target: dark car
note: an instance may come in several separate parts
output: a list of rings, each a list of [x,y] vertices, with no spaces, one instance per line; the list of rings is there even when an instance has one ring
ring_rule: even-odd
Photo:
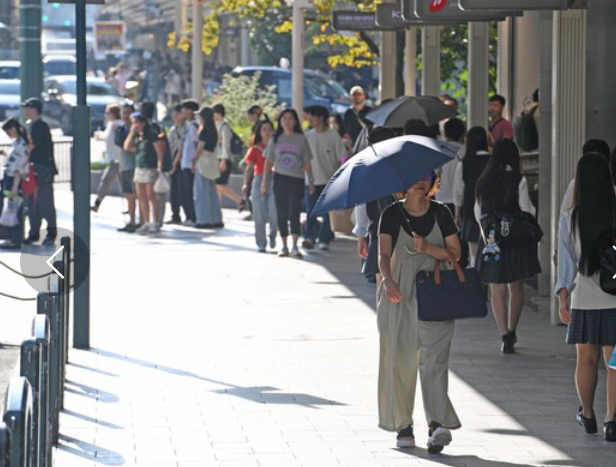
[[[348,93],[340,84],[321,73],[311,70],[304,70],[304,106],[319,105],[324,106],[332,113],[344,113],[351,105]],[[265,87],[271,85],[275,85],[278,103],[291,106],[292,95],[291,78],[291,70],[282,68],[270,67],[256,67],[237,67],[230,73],[234,76],[254,76],[256,72],[260,72],[260,86]]]
[[[42,96],[45,104],[44,113],[50,124],[59,126],[65,135],[73,135],[73,106],[77,105],[76,76],[50,76],[44,80],[44,91]],[[107,105],[122,102],[123,98],[116,89],[101,78],[87,77],[87,103],[90,107],[91,115],[91,127],[92,131],[104,128],[105,124],[104,112]]]
[[[12,117],[19,118],[20,114],[20,80],[16,79],[0,79],[0,122]]]

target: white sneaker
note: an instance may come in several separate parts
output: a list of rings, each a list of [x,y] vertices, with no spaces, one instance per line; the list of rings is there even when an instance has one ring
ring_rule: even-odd
[[[442,452],[443,448],[451,443],[452,439],[452,435],[450,430],[446,428],[440,426],[430,430],[430,434],[427,445],[428,445],[428,452],[433,454]]]
[[[138,228],[135,232],[136,233],[139,235],[147,235],[149,232],[150,228],[149,224],[143,224],[142,226]]]
[[[150,235],[154,235],[159,233],[160,231],[161,230],[159,225],[154,223],[152,224],[150,224],[150,226],[148,234]]]
[[[195,227],[196,225],[195,221],[187,220],[183,222],[182,225],[188,227]]]
[[[329,250],[329,244],[324,242],[320,242],[318,245],[319,249],[325,251],[325,250]]]

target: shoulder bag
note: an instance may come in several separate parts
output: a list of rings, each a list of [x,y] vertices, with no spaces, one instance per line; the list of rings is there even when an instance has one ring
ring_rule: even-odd
[[[420,271],[416,277],[418,316],[421,321],[443,321],[470,318],[481,318],[486,316],[488,312],[484,290],[477,270],[473,268],[462,269],[450,251],[448,250],[449,259],[455,270],[440,270],[440,260],[436,261],[434,272]]]
[[[215,153],[210,151],[203,151],[200,156],[197,162],[196,168],[200,175],[206,178],[211,180],[215,180],[220,177],[219,161],[218,160]]]

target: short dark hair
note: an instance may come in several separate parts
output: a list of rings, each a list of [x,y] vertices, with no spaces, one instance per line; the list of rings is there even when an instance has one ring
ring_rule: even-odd
[[[506,104],[506,100],[503,96],[498,94],[495,94],[489,98],[489,102],[498,102],[504,107]]]
[[[186,109],[190,110],[194,112],[198,112],[199,108],[199,104],[195,100],[191,99],[187,99],[183,101],[182,100],[181,105],[182,109]]]
[[[444,127],[445,137],[455,141],[460,141],[463,136],[464,136],[466,129],[463,121],[457,118],[451,118],[445,123]]]
[[[252,106],[248,108],[247,113],[250,115],[261,115],[263,112],[262,108],[258,105],[252,105]]]
[[[428,137],[430,136],[429,132],[428,127],[424,121],[417,119],[408,119],[404,126],[404,134],[407,135],[425,136]]]
[[[374,144],[394,138],[396,135],[392,129],[388,127],[376,127],[369,131],[368,137],[368,141],[370,144]]]
[[[28,134],[26,128],[15,118],[10,118],[6,120],[2,126],[3,132],[4,130],[7,134],[9,129],[14,128],[16,129],[18,134],[24,141],[28,142]]]
[[[592,153],[596,153],[601,155],[605,157],[609,164],[610,161],[610,151],[609,146],[607,142],[601,139],[590,139],[583,145],[582,154]]]
[[[325,123],[329,117],[329,113],[328,109],[322,106],[318,105],[313,105],[313,106],[306,107],[305,112],[313,116],[322,118]]]
[[[155,107],[154,103],[147,101],[143,101],[140,105],[139,110],[142,115],[147,119],[150,120],[154,118],[155,111]]]
[[[216,113],[221,115],[224,117],[226,114],[225,108],[223,104],[217,104],[213,106],[213,110],[215,114]]]

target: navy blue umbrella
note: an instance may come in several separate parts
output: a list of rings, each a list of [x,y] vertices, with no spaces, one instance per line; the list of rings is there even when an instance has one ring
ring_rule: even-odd
[[[330,211],[345,209],[377,199],[398,192],[406,190],[441,166],[457,157],[458,147],[434,139],[418,136],[401,136],[369,146],[350,159],[332,176],[313,209],[311,216],[322,214]]]

